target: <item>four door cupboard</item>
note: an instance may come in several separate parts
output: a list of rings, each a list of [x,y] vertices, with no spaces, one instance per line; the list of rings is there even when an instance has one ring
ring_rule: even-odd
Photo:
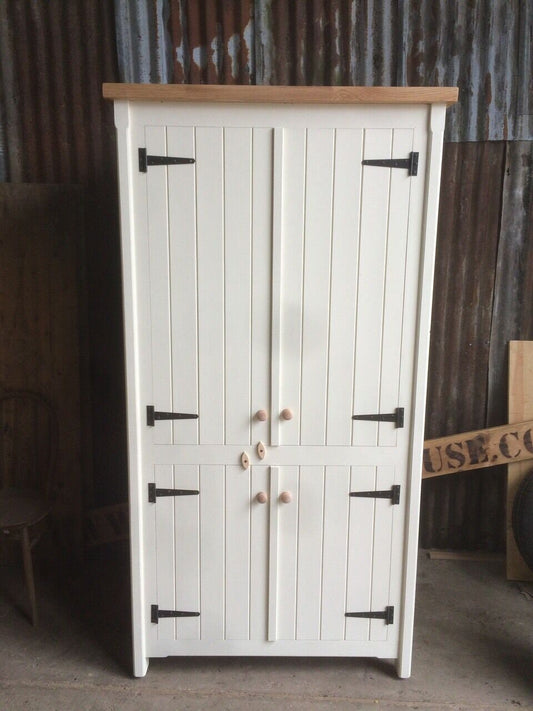
[[[127,384],[134,659],[134,675],[145,675],[150,657],[181,655],[369,656],[394,659],[401,678],[410,675],[430,314],[445,106],[456,100],[456,89],[406,88],[104,85],[104,95],[115,101],[120,187]]]

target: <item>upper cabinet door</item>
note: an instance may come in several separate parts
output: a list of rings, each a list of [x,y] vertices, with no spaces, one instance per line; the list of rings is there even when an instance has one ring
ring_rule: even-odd
[[[158,421],[153,430],[155,444],[242,444],[268,440],[268,422],[255,417],[257,410],[270,410],[270,385],[272,194],[272,154],[273,132],[270,128],[162,127],[145,128],[147,154],[194,157],[194,165],[149,166],[146,177],[147,230],[149,245],[149,266],[150,298],[150,347],[153,402],[156,410],[199,414],[199,420]]]
[[[406,258],[411,180],[406,170],[361,165],[364,159],[405,158],[413,149],[413,129],[286,129],[283,133],[283,205],[282,212],[280,308],[281,312],[280,407],[292,409],[293,419],[280,423],[280,443],[292,445],[396,445],[397,432],[394,424],[352,420],[352,415],[390,413],[409,404],[399,401]]]
[[[203,126],[193,127],[145,127],[147,154],[194,158],[194,164],[150,166],[145,177],[148,254],[150,320],[148,369],[155,410],[199,414],[199,420],[157,421],[153,434],[155,444],[250,445],[261,441],[269,445],[395,446],[399,432],[393,423],[353,420],[351,416],[389,414],[410,406],[400,389],[400,368],[411,370],[412,349],[406,359],[404,313],[415,319],[416,304],[406,304],[405,282],[412,180],[405,169],[361,165],[364,159],[406,158],[414,147],[413,128],[260,128]],[[256,416],[264,410],[267,420]]]

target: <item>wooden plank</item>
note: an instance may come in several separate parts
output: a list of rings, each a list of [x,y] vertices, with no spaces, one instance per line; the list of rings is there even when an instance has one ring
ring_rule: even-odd
[[[225,466],[200,466],[200,469],[200,572],[200,599],[201,603],[200,616],[201,640],[223,640],[225,632],[224,595],[220,593],[225,589],[224,579],[225,539],[224,501],[225,489]]]
[[[155,548],[156,598],[149,603],[158,604],[161,609],[177,609],[175,594],[176,587],[175,554],[174,546],[175,542],[174,532],[175,528],[174,509],[174,497],[160,497],[155,504],[151,504],[155,512]],[[174,488],[173,466],[155,466],[155,482],[157,487],[164,488]],[[157,625],[157,640],[167,640],[176,638],[176,618],[162,618]]]
[[[278,562],[279,580],[284,582],[278,586],[277,624],[277,640],[294,640],[296,632],[296,595],[297,573],[298,521],[299,502],[297,494],[298,490],[299,470],[297,466],[287,466],[280,469],[279,487],[281,491],[290,491],[293,495],[293,502],[289,505],[282,505],[279,512],[278,523],[279,540],[282,542],[278,551]]]
[[[284,129],[284,145],[283,168],[284,182],[282,260],[281,279],[282,277],[281,344],[282,361],[280,393],[281,400],[294,411],[294,416],[292,420],[285,421],[280,429],[280,444],[289,445],[299,445],[300,402],[302,323],[302,295],[303,273],[304,225],[306,146],[306,131],[302,128]]]
[[[422,478],[428,478],[482,468],[523,461],[533,458],[533,420],[523,422],[504,425],[492,428],[448,436],[426,441],[424,445],[423,469]]]
[[[250,444],[251,426],[250,360],[251,356],[251,166],[251,130],[246,128],[225,128],[224,133],[224,165],[225,273],[224,277],[225,299],[225,361],[226,365],[225,386],[225,443],[230,444]]]
[[[170,295],[170,277],[167,166],[154,166],[146,175],[146,192],[149,248],[151,329],[153,404],[157,410],[172,411],[171,334]],[[148,153],[167,155],[166,127],[149,125],[146,129],[146,146]],[[153,428],[152,435],[154,444],[172,444],[173,427],[171,421],[163,421]]]
[[[278,413],[287,405],[280,406],[281,362],[281,284],[283,228],[283,205],[284,197],[283,152],[284,132],[282,128],[274,129],[273,172],[272,231],[272,271],[271,294],[272,301],[271,320],[271,366],[270,370],[271,378],[271,407],[270,430],[270,444],[277,447],[280,443],[280,431],[283,424]]]
[[[196,174],[194,165],[184,165],[168,170],[170,262],[171,296],[172,369],[173,409],[178,412],[198,413],[198,359],[196,257],[196,203],[195,196]],[[167,132],[168,155],[185,156],[195,156],[194,131],[191,127],[168,127]],[[198,444],[198,420],[182,420],[174,423],[174,444]]]
[[[379,412],[379,398],[383,326],[384,289],[388,219],[389,192],[391,169],[382,167],[367,167],[363,169],[360,223],[359,270],[357,301],[357,316],[353,414],[371,414]],[[364,137],[364,159],[373,159],[376,155],[386,159],[391,157],[392,143],[392,131],[383,129],[366,129]],[[352,421],[353,445],[377,445],[378,423],[367,421]]]
[[[223,145],[221,128],[196,128],[197,214],[198,265],[198,328],[199,350],[199,427],[201,444],[222,444],[224,440],[224,372],[225,368],[224,335],[224,225],[223,192]]]
[[[200,611],[201,607],[200,594],[200,543],[199,495],[174,497],[175,575],[176,597],[176,609],[190,611]],[[174,466],[174,488],[199,490],[199,467],[195,465]],[[200,618],[196,617],[176,619],[176,639],[200,639]]]
[[[372,571],[374,518],[376,500],[356,497],[350,497],[350,506],[348,532],[347,578],[346,595],[346,611],[363,611],[370,610]],[[368,491],[376,489],[376,468],[371,466],[353,466],[351,472],[350,491]],[[345,639],[350,640],[368,640],[370,631],[370,620],[362,618],[345,618]]]
[[[508,399],[508,418],[510,423],[533,417],[533,341],[510,341],[509,346],[509,376]],[[533,572],[523,559],[517,547],[512,528],[512,510],[515,496],[519,486],[525,476],[532,468],[531,462],[509,464],[507,470],[506,563],[507,579],[529,581],[533,580]]]
[[[261,441],[267,445],[270,441],[270,420],[260,421],[254,416],[257,411],[263,409],[270,414],[270,382],[264,375],[270,371],[271,305],[271,261],[272,239],[272,193],[273,171],[272,163],[273,141],[273,129],[255,128],[253,132],[252,161],[252,312],[252,348],[251,353],[252,367],[251,380],[252,402],[251,408],[252,424],[252,442]]]
[[[226,521],[225,530],[226,537],[225,544],[225,638],[230,640],[249,639],[249,606],[250,584],[250,474],[240,466],[226,466],[226,472],[225,517]]]
[[[343,640],[345,627],[348,524],[350,501],[350,467],[338,467],[326,467],[324,503],[324,526],[322,564],[323,569],[321,607],[321,625],[320,640]]]
[[[386,104],[417,103],[429,104],[434,103],[452,104],[458,100],[458,89],[454,87],[344,87],[265,86],[225,85],[129,84],[103,83],[103,98],[121,100],[158,101],[176,101],[248,103],[292,103],[353,104],[375,103]]]
[[[298,640],[319,640],[320,633],[323,526],[324,467],[314,466],[301,466],[300,471],[299,503],[298,559],[297,600],[297,615],[296,636]],[[294,498],[292,503],[280,505],[294,506]]]
[[[302,355],[300,435],[302,445],[316,445],[325,444],[329,322],[331,239],[333,196],[334,144],[334,132],[328,129],[314,129],[308,131],[307,146],[304,269]],[[290,403],[283,403],[282,408],[291,407]]]
[[[269,503],[270,514],[269,525],[269,561],[268,568],[269,572],[268,593],[268,641],[275,641],[277,637],[278,582],[278,543],[279,529],[278,524],[280,503],[279,498],[279,467],[270,467],[270,480]]]
[[[363,135],[361,130],[340,129],[336,130],[331,280],[330,329],[328,364],[327,434],[325,442],[329,445],[351,445],[353,403],[353,385],[355,342],[356,301],[359,237],[359,216],[360,212]]]
[[[267,638],[268,610],[268,562],[269,554],[268,545],[269,507],[268,503],[261,504],[257,501],[256,496],[260,491],[269,493],[269,468],[265,466],[251,466],[251,472],[250,553],[250,622],[249,627],[251,640],[263,641]]]

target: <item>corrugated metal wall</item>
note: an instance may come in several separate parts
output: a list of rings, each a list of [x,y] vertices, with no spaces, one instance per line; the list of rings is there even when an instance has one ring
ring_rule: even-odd
[[[511,338],[533,338],[533,246],[532,123],[533,5],[519,0],[396,0],[304,0],[295,3],[282,0],[119,0],[51,0],[47,4],[14,0],[0,4],[0,49],[7,178],[13,180],[60,180],[86,183],[92,212],[98,202],[102,217],[91,215],[88,255],[93,318],[91,322],[94,417],[96,503],[113,503],[123,492],[124,470],[119,276],[112,111],[99,100],[102,80],[220,83],[415,85],[459,85],[461,101],[449,114],[444,159],[429,385],[427,436],[437,436],[506,421],[506,342]],[[421,543],[426,546],[497,549],[503,547],[503,473],[494,469],[424,482]]]

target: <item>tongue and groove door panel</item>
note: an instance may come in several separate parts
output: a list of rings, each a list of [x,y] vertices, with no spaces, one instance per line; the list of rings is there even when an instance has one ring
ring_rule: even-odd
[[[384,499],[349,497],[350,491],[390,488],[395,479],[394,467],[302,466],[275,467],[255,466],[246,471],[236,466],[156,466],[154,472],[158,487],[199,489],[199,496],[162,497],[149,507],[148,538],[155,544],[154,570],[147,569],[148,590],[161,609],[199,611],[200,617],[160,619],[158,624],[149,623],[149,635],[154,645],[163,640],[220,642],[226,640],[247,640],[258,643],[290,641],[390,640],[398,631],[381,620],[346,618],[345,612],[379,610],[399,601],[391,587],[393,525],[399,540],[401,527],[395,523],[399,507]],[[264,491],[270,500],[260,504],[255,496]],[[284,504],[281,493],[290,492],[291,500]]]
[[[153,398],[156,409],[200,414],[198,421],[158,422],[153,434],[155,444],[253,444],[259,440],[288,445],[396,445],[397,432],[393,424],[353,421],[352,414],[391,412],[409,402],[399,402],[400,358],[402,343],[405,267],[411,181],[406,171],[361,166],[362,158],[405,156],[413,147],[412,129],[282,129],[146,127],[147,152],[195,157],[194,165],[151,166],[146,177],[150,266]],[[270,423],[256,420],[255,411],[272,408]],[[279,409],[291,408],[293,420],[280,422]],[[272,215],[272,205],[278,205],[278,214]]]
[[[198,420],[157,423],[153,433],[153,444],[244,444],[267,439],[268,424],[250,417],[254,411],[269,408],[271,253],[272,129],[202,127],[146,127],[145,132],[147,153],[177,155],[195,158],[195,164],[175,166],[150,166],[146,178],[149,251],[152,379],[154,404],[157,410],[202,413]]]

